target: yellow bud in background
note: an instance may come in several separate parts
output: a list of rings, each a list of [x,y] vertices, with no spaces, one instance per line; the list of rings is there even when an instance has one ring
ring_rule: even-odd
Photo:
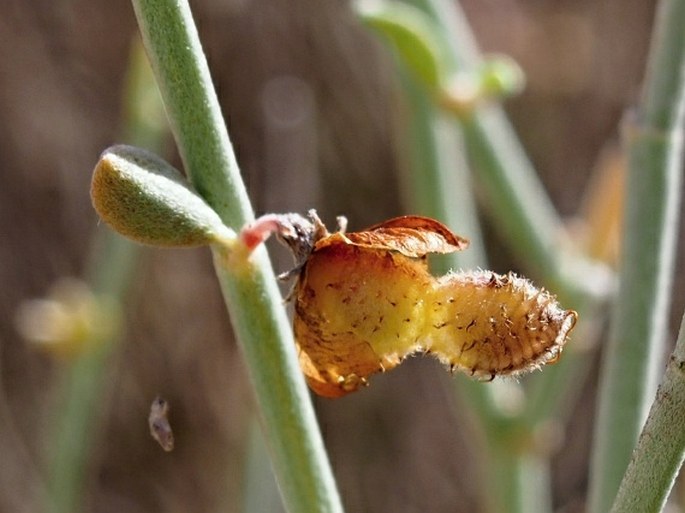
[[[16,318],[17,329],[26,340],[56,357],[69,360],[98,347],[102,341],[110,339],[118,329],[120,318],[119,312],[113,302],[95,296],[85,283],[74,279],[63,279],[55,284],[46,298],[29,300],[20,305]]]

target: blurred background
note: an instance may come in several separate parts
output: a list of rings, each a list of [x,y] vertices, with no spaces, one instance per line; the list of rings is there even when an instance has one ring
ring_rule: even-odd
[[[46,460],[51,451],[51,435],[61,410],[58,393],[67,365],[26,342],[17,332],[15,318],[21,302],[45,295],[59,278],[85,276],[96,232],[104,230],[89,202],[89,179],[101,150],[124,139],[126,76],[137,31],[130,3],[123,0],[4,0],[0,5],[0,387],[0,512],[38,513],[47,479]],[[390,53],[357,19],[347,2],[336,0],[193,0],[191,4],[241,168],[257,213],[317,210],[331,227],[337,214],[346,214],[353,230],[411,211],[402,200],[401,177],[406,168],[406,119],[401,88]],[[253,432],[253,400],[206,249],[166,250],[143,248],[125,302],[125,332],[107,362],[104,390],[98,400],[97,444],[88,456],[84,512],[242,512],[248,446]],[[466,0],[461,3],[483,50],[511,55],[524,69],[528,84],[523,94],[506,102],[510,117],[556,206],[569,221],[581,210],[594,169],[615,160],[620,118],[638,99],[652,25],[654,2],[639,0]],[[416,358],[387,375],[377,377],[369,389],[335,401],[316,399],[320,423],[347,512],[482,512],[475,431],[450,390],[450,376],[433,360]],[[599,347],[582,392],[554,455],[553,502],[558,512],[581,512],[585,497]],[[149,435],[147,421],[150,403],[158,393],[171,402],[176,449],[165,454]],[[486,238],[496,272],[520,269],[485,218]],[[271,245],[279,272],[291,264],[285,253]],[[161,146],[165,157],[180,165],[170,138]],[[679,320],[685,301],[682,293],[674,299],[674,318]],[[685,290],[682,256],[675,290]]]

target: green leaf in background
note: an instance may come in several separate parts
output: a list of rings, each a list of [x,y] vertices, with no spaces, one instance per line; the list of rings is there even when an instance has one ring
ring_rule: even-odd
[[[440,44],[435,35],[437,29],[429,17],[422,11],[412,6],[397,2],[369,2],[359,1],[355,6],[360,17],[369,27],[376,31],[386,39],[406,65],[409,70],[431,90],[437,91],[441,87],[443,80],[444,61]]]
[[[488,57],[474,67],[464,68],[455,68],[449,61],[446,49],[450,43],[440,38],[441,34],[440,28],[426,12],[409,4],[398,2],[359,0],[355,5],[359,17],[371,28],[389,43],[404,66],[439,102],[444,109],[458,116],[468,115],[482,101],[496,100],[517,94],[524,88],[525,78],[523,71],[513,59],[502,55],[495,55]]]

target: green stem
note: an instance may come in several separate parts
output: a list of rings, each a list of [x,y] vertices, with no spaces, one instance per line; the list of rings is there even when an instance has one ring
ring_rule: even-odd
[[[557,242],[565,230],[561,221],[518,141],[513,136],[513,131],[500,108],[493,106],[479,111],[462,123],[463,132],[472,162],[491,199],[487,204],[497,222],[498,229],[507,236],[513,249],[520,255],[525,265],[552,282],[557,281],[559,266]]]
[[[105,387],[106,365],[118,338],[118,334],[107,338],[96,334],[86,344],[86,350],[68,363],[59,392],[60,398],[52,442],[46,502],[46,510],[52,513],[71,513],[81,511],[90,453],[92,448],[99,441],[98,412],[106,401],[102,398]],[[104,299],[112,301],[115,309],[124,303],[139,253],[138,248],[117,234],[108,230],[99,232],[94,245],[95,250],[91,258],[91,267],[88,278],[91,288],[97,299]]]
[[[286,507],[290,512],[340,512],[342,508],[309,395],[297,362],[292,333],[266,251],[262,246],[243,264],[231,267],[224,255],[215,249],[215,265],[239,345],[243,352],[254,389],[265,435]],[[188,175],[197,190],[217,212],[227,225],[237,230],[254,216],[241,178],[188,3],[180,0],[132,0],[147,51],[157,78],[173,132]]]
[[[463,148],[461,133],[450,118],[438,110],[423,88],[407,73],[402,73],[403,84],[407,94],[410,117],[410,139],[413,144],[411,155],[413,160],[412,170],[406,186],[411,192],[408,199],[419,213],[442,220],[453,229],[469,239],[469,246],[466,251],[447,255],[431,261],[431,267],[437,275],[452,269],[486,267],[487,260],[479,221],[477,215],[468,163],[459,150]],[[501,413],[492,397],[492,387],[471,380],[455,378],[454,382],[457,393],[462,401],[475,413],[477,429],[482,429],[499,417]]]
[[[664,379],[658,390],[647,420],[621,484],[615,501],[611,513],[645,513],[662,511],[685,457],[685,379],[685,317],[684,315],[676,348],[667,367]]]
[[[83,510],[82,497],[87,474],[88,457],[99,432],[96,427],[98,405],[102,403],[102,393],[104,388],[103,371],[108,357],[114,344],[114,340],[93,340],[88,343],[100,346],[82,355],[70,365],[60,391],[63,400],[60,405],[59,417],[56,421],[52,450],[53,454],[49,471],[48,492],[46,510],[51,513],[73,513]]]
[[[549,453],[541,447],[537,447],[531,433],[514,418],[501,418],[491,423],[486,427],[489,441],[487,464],[489,469],[483,492],[485,499],[487,511],[494,513],[547,513],[552,511]]]
[[[578,305],[590,295],[584,290],[578,291],[577,273],[572,279],[569,271],[560,272],[560,241],[565,239],[563,222],[552,205],[544,188],[500,107],[495,105],[478,109],[470,116],[458,121],[479,181],[490,198],[489,207],[501,230],[523,262],[546,280],[549,287],[560,293],[563,301]],[[525,503],[538,504],[542,511],[549,510],[548,492],[544,487],[524,485],[546,482],[548,469],[543,456],[515,451],[500,442],[511,433],[488,433],[488,445],[502,449],[491,457],[488,471],[494,484],[491,498],[502,507],[496,511],[520,511]],[[452,71],[477,68],[481,60],[478,49],[467,22],[457,3],[450,0],[413,0],[431,16],[441,29]],[[575,358],[574,362],[562,362],[564,373],[548,367],[535,381],[534,403],[527,404],[524,412],[538,411],[540,420],[554,413],[559,391],[565,392],[577,381],[565,379],[575,374],[579,367]],[[480,420],[484,428],[499,420],[495,410],[476,408],[481,413]],[[512,419],[509,429],[534,428],[522,418]],[[478,393],[479,389],[474,386],[471,391]],[[522,500],[508,500],[515,496]],[[545,405],[544,416],[540,407]],[[464,394],[467,399],[473,394]]]
[[[403,83],[409,102],[410,122],[410,139],[413,144],[411,155],[413,162],[411,174],[407,181],[406,187],[410,192],[408,201],[420,213],[443,221],[453,230],[469,239],[469,246],[466,251],[449,255],[446,260],[453,269],[485,267],[486,258],[480,225],[478,220],[468,164],[463,155],[463,144],[460,132],[450,118],[436,108],[433,101],[408,73],[403,73]],[[435,269],[436,274],[446,269]]]
[[[637,117],[628,124],[626,142],[629,159],[628,182],[622,253],[623,257],[619,296],[613,318],[612,331],[604,358],[592,463],[589,511],[599,513],[608,511],[617,491],[647,412],[649,401],[654,394],[659,370],[659,359],[666,337],[677,232],[677,215],[680,198],[681,180],[683,107],[685,99],[685,0],[666,0],[659,4],[643,97]]]
[[[530,453],[519,454],[503,451],[497,458],[495,481],[496,485],[501,488],[497,494],[488,494],[492,498],[497,497],[501,500],[500,504],[490,508],[490,512],[527,513],[546,513],[552,511],[550,472],[548,458]]]

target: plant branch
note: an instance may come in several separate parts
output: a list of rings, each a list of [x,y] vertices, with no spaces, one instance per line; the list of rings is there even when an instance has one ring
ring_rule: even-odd
[[[589,511],[596,513],[608,511],[617,491],[646,415],[649,401],[655,392],[669,311],[677,231],[677,214],[680,200],[681,180],[683,109],[685,98],[685,0],[666,0],[659,3],[642,100],[637,114],[628,120],[625,141],[629,159],[628,182],[622,252],[623,256],[619,296],[613,318],[612,331],[604,358],[592,463]]]
[[[244,356],[256,396],[266,440],[286,507],[290,512],[341,512],[342,508],[309,395],[296,358],[292,333],[266,251],[262,246],[247,259],[229,258],[214,248],[215,265],[236,335]],[[157,78],[170,122],[186,171],[195,188],[216,211],[227,225],[237,230],[254,217],[231,145],[188,3],[180,0],[132,0],[147,51]]]
[[[647,420],[620,487],[611,511],[613,513],[634,513],[662,511],[669,494],[685,457],[685,383],[685,316],[684,316],[675,350],[670,359],[663,381],[658,390]]]

